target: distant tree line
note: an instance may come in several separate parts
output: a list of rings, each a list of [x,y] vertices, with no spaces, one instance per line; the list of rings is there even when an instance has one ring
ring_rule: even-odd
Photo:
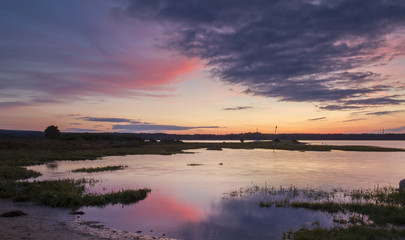
[[[277,136],[274,134],[250,133],[232,134],[219,135],[211,134],[196,134],[192,135],[182,134],[149,133],[138,133],[136,135],[144,139],[148,139],[159,140],[163,139],[182,140],[238,140],[236,141],[245,140],[273,140],[276,138],[283,140],[405,140],[405,134],[277,134]]]
[[[224,141],[229,140],[273,140],[276,138],[283,140],[405,140],[405,134],[323,134],[276,134],[266,134],[254,132],[235,134],[215,135],[217,134],[196,134],[192,135],[186,134],[145,133],[78,133],[60,132],[57,126],[51,125],[46,128],[45,131],[31,131],[9,130],[0,130],[0,138],[19,137],[38,137],[49,136],[49,138],[54,138],[64,140],[93,140],[116,141],[143,141],[143,139],[150,140],[220,140]]]

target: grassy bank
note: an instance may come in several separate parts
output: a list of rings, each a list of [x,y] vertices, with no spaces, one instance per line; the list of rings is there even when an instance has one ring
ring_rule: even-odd
[[[101,136],[95,136],[99,139],[61,139],[53,140],[42,138],[13,138],[0,140],[0,197],[5,198],[10,198],[14,201],[30,201],[55,207],[67,207],[78,208],[84,206],[97,206],[101,207],[110,204],[128,204],[137,202],[145,198],[151,189],[126,190],[105,194],[90,194],[86,193],[85,186],[89,180],[69,180],[71,179],[34,182],[23,181],[26,179],[40,176],[40,173],[31,170],[27,170],[24,166],[53,162],[55,160],[73,160],[96,159],[103,156],[112,155],[137,154],[144,154],[152,152],[156,152],[153,148],[145,149],[139,148],[144,142],[139,140],[133,141],[126,141],[129,139],[105,139]],[[125,168],[125,166],[109,166],[100,168],[78,169],[77,171],[91,172],[102,171],[111,171]],[[164,150],[160,151],[161,154],[171,154],[177,151],[168,149],[169,153]]]
[[[105,194],[87,194],[85,188],[86,180],[77,180],[66,179],[62,180],[37,181],[31,182],[21,181],[17,182],[11,181],[0,181],[0,197],[5,198],[11,198],[12,200],[17,202],[30,201],[54,207],[64,207],[79,208],[83,206],[93,206],[102,207],[108,204],[130,204],[145,199],[150,191],[150,189],[126,190]]]
[[[405,235],[405,230],[401,229],[395,229],[371,228],[367,226],[361,225],[354,225],[349,227],[339,227],[339,226],[329,229],[318,227],[313,229],[303,228],[296,231],[290,231],[284,234],[283,239],[306,240],[322,240],[326,239],[335,240],[369,240],[398,239],[404,239]]]
[[[272,196],[274,196],[272,200],[259,202],[259,207],[294,208],[301,208],[316,211],[328,212],[334,219],[335,226],[331,228],[323,228],[318,225],[312,228],[304,227],[297,230],[290,230],[284,234],[284,239],[396,239],[405,237],[405,191],[392,188],[378,188],[371,190],[361,190],[346,191],[339,188],[329,192],[304,189],[291,188],[286,190],[269,190],[257,189],[257,191],[266,191]],[[334,217],[341,213],[346,214],[350,217],[346,219]]]

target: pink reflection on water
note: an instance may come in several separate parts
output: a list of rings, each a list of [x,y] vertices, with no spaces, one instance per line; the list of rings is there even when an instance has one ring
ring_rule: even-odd
[[[101,221],[111,227],[123,230],[136,231],[141,231],[146,234],[154,236],[161,236],[164,234],[176,235],[176,230],[187,224],[198,224],[207,219],[206,215],[209,213],[204,212],[199,206],[186,201],[183,199],[173,197],[157,191],[148,194],[147,198],[135,204],[126,206],[114,205],[106,206],[101,212],[99,208],[92,207],[84,208],[86,214],[82,216],[83,220],[88,221]]]
[[[180,223],[191,222],[196,222],[200,221],[204,218],[204,214],[203,210],[198,208],[199,207],[183,200],[174,198],[158,192],[154,192],[147,196],[146,200],[142,202],[138,208],[131,209],[131,213],[134,217],[138,216],[142,216],[143,221],[159,221],[167,223],[168,222],[176,222],[176,225]]]

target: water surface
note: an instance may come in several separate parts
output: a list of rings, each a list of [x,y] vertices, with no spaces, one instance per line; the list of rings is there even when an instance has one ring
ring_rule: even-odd
[[[295,229],[318,220],[325,226],[332,226],[331,218],[327,214],[301,209],[277,208],[259,208],[257,202],[261,200],[259,195],[249,198],[224,198],[224,193],[255,185],[282,186],[287,187],[291,185],[302,188],[308,187],[328,190],[337,187],[349,189],[391,185],[396,186],[401,179],[405,178],[405,153],[397,152],[346,152],[342,151],[320,152],[309,152],[258,149],[248,150],[225,149],[221,151],[209,151],[201,149],[189,151],[195,154],[159,155],[136,155],[104,157],[100,160],[88,161],[57,161],[57,168],[49,168],[45,165],[29,167],[44,174],[39,179],[77,178],[88,177],[101,180],[91,191],[98,192],[108,192],[121,189],[149,187],[153,192],[144,200],[136,204],[128,206],[108,206],[102,209],[96,208],[84,208],[83,219],[91,221],[99,221],[111,227],[131,231],[141,231],[145,234],[157,236],[164,234],[168,237],[187,239],[270,239],[281,238],[282,234],[291,227]],[[128,165],[126,169],[118,171],[95,173],[70,173],[71,170],[83,167],[94,167],[108,165]],[[204,164],[199,166],[187,166],[188,163]],[[360,144],[349,140],[349,145],[358,145]],[[405,142],[397,141],[398,147]]]

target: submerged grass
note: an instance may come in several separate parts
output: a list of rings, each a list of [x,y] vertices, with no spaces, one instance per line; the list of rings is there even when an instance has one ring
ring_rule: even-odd
[[[264,191],[270,195],[273,199],[268,201],[261,201],[257,204],[261,207],[283,207],[302,208],[317,211],[326,212],[335,216],[340,213],[349,214],[349,220],[336,218],[334,217],[333,222],[338,225],[330,229],[318,227],[312,228],[304,227],[295,231],[291,230],[284,234],[284,239],[391,239],[405,236],[405,190],[399,190],[391,187],[377,188],[370,190],[358,189],[360,190],[347,191],[340,189],[335,189],[329,192],[318,190],[300,189],[292,188],[276,190],[265,188],[255,188],[259,191]]]
[[[348,227],[335,227],[330,229],[318,227],[314,228],[315,229],[302,228],[296,231],[291,230],[284,234],[283,239],[308,240],[321,240],[325,239],[336,240],[365,240],[398,239],[403,239],[405,236],[405,229],[395,229],[371,228],[367,226],[361,225],[356,225]]]
[[[114,165],[112,166],[99,167],[81,168],[72,170],[72,172],[76,172],[74,173],[80,172],[91,173],[95,172],[112,171],[122,170],[128,167],[129,166],[119,165]]]

